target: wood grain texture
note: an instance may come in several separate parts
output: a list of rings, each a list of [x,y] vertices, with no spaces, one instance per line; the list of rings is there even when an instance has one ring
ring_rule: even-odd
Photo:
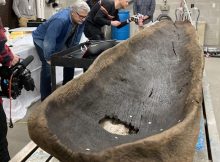
[[[131,38],[102,53],[94,62],[85,74],[71,81],[66,85],[57,89],[52,95],[47,98],[31,116],[28,123],[29,133],[32,140],[49,153],[64,162],[121,162],[170,161],[186,162],[193,160],[195,146],[199,130],[199,121],[202,91],[201,90],[201,83],[203,67],[203,58],[202,51],[198,44],[195,29],[188,22],[175,22],[164,20],[150,27],[145,29],[138,34]],[[99,121],[106,116],[115,118],[138,129],[138,133],[125,136],[120,136],[107,132],[99,125]]]

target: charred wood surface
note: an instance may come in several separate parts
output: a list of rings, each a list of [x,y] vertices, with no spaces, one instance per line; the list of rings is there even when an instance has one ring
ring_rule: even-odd
[[[94,62],[85,74],[71,81],[66,85],[57,89],[52,95],[47,98],[31,116],[28,124],[30,137],[42,148],[57,158],[64,162],[117,162],[172,161],[176,161],[181,162],[192,161],[199,128],[199,120],[201,101],[201,83],[203,67],[203,57],[201,49],[198,44],[197,38],[195,30],[191,24],[184,22],[161,21],[150,27],[145,29],[133,37],[102,53]],[[122,136],[110,133],[104,130],[100,124],[100,122],[106,119],[110,119],[117,123],[122,123],[130,130],[128,135]]]

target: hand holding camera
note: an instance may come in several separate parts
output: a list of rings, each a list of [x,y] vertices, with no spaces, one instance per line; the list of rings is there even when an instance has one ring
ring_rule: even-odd
[[[21,91],[23,88],[28,91],[30,90],[33,91],[35,87],[34,81],[31,76],[31,72],[26,67],[31,63],[34,58],[34,57],[30,55],[22,61],[9,68],[10,67],[5,66],[1,66],[0,69],[1,83],[1,87],[0,96],[6,97],[8,98],[13,97],[11,98],[16,99],[21,93]]]
[[[14,57],[11,63],[12,67],[13,66],[19,62],[20,58],[18,55],[13,54]]]
[[[130,21],[135,21],[133,22],[138,23],[139,19],[143,19],[144,17],[144,15],[138,13],[137,15],[134,15],[130,17]]]

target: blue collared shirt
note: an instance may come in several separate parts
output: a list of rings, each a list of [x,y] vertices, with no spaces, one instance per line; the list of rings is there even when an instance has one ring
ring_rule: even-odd
[[[70,8],[68,8],[61,11],[54,15],[49,19],[38,27],[32,34],[34,42],[40,47],[41,47],[44,52],[44,56],[46,60],[50,60],[51,56],[55,53],[65,49],[66,48],[66,42],[70,33],[71,33],[73,26],[76,25],[72,20],[71,16],[71,12]],[[75,31],[75,33],[72,38],[70,42],[69,47],[72,46],[79,44],[80,38],[81,38],[84,27],[84,23],[79,25]]]

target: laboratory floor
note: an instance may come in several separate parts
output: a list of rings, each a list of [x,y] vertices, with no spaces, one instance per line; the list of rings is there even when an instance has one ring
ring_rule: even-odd
[[[210,95],[212,100],[212,104],[214,111],[216,123],[220,123],[220,101],[219,97],[220,85],[220,58],[206,58],[205,61],[204,77],[207,82],[208,80],[208,87],[210,90]],[[32,110],[36,108],[40,103],[40,101],[38,101],[30,106],[28,109],[26,116],[21,120],[20,120],[15,123],[14,124],[14,128],[9,128],[8,131],[8,135],[7,137],[9,145],[9,150],[11,158],[12,158],[23,148],[31,141],[29,137],[27,126],[27,121],[28,117]],[[220,131],[220,125],[217,124],[217,127],[219,133]]]
[[[28,109],[26,114],[24,118],[20,120],[15,123],[13,128],[8,128],[8,132],[7,136],[8,142],[8,147],[11,158],[15,156],[23,147],[28,144],[31,140],[29,137],[27,125],[27,120],[29,115],[33,109],[40,104],[40,101],[36,101],[38,102],[33,103]]]

